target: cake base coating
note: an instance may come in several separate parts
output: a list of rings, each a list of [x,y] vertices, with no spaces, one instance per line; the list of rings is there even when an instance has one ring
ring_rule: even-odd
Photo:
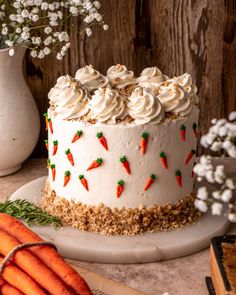
[[[47,211],[47,212],[60,218],[64,226],[71,226],[80,230],[98,233],[106,235],[130,235],[141,234],[147,232],[165,231],[180,228],[197,221],[202,214],[195,208],[194,203],[195,198],[193,193],[180,200],[174,204],[169,203],[163,206],[157,206],[129,209],[131,208],[112,209],[101,204],[97,206],[93,206],[66,200],[66,199],[56,195],[55,191],[51,190],[49,182],[47,180],[45,193],[40,203],[41,208]]]

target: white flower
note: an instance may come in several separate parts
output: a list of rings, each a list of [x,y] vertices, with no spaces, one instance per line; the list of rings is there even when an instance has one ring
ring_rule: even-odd
[[[197,194],[197,198],[202,200],[206,200],[208,197],[208,192],[206,188],[207,187],[202,187],[198,189]]]
[[[232,197],[232,191],[229,189],[225,189],[221,195],[221,197],[222,201],[228,203]]]
[[[2,28],[2,32],[1,30],[2,35],[7,35],[8,33],[8,29],[9,28],[6,27]]]
[[[23,40],[28,40],[30,36],[31,35],[27,32],[22,32],[21,37]]]
[[[207,171],[205,175],[206,179],[209,183],[214,183],[215,182],[214,175],[213,171]]]
[[[226,179],[225,183],[226,187],[232,190],[236,188],[236,186],[232,179],[228,178],[229,179]]]
[[[212,151],[220,151],[222,147],[222,143],[220,142],[215,141],[210,148]]]
[[[33,58],[36,58],[37,56],[37,51],[36,50],[32,50],[34,51],[30,51],[32,52],[30,53]]]
[[[229,221],[232,222],[236,222],[236,213],[229,213],[228,216]]]
[[[107,28],[109,28],[107,24],[104,24],[103,26],[103,30],[105,30],[105,31],[109,29]]]
[[[44,52],[41,50],[38,55],[39,60],[40,59],[43,59],[45,56]]]
[[[99,1],[94,1],[93,3],[96,8],[99,9],[100,9],[101,5]]]
[[[9,55],[12,56],[15,54],[15,50],[14,49],[10,49],[9,51]]]
[[[232,112],[231,112],[228,117],[229,121],[233,121],[236,120],[236,111]]]
[[[25,9],[23,11],[22,9],[21,15],[23,18],[27,18],[29,15],[29,11]]]
[[[200,210],[200,211],[205,213],[206,211],[207,213],[208,209],[207,205],[204,201],[196,199],[194,202],[195,207]]]
[[[220,184],[222,184],[224,181],[225,177],[224,166],[220,165],[216,167],[214,174],[215,181]]]
[[[85,17],[84,20],[85,23],[90,23],[94,21],[94,17],[91,15],[89,15]]]
[[[51,53],[51,49],[47,47],[46,46],[43,50],[43,51],[45,55],[49,55]]]
[[[218,191],[214,191],[212,194],[213,198],[217,200],[220,200],[221,198],[221,192],[217,190]]]
[[[92,32],[91,28],[86,28],[85,31],[87,36],[91,36],[92,34]]]
[[[233,158],[236,158],[236,147],[234,146],[231,147],[231,148],[227,150],[229,156]]]
[[[62,60],[63,57],[62,57],[61,53],[58,53],[56,57],[58,60]]]
[[[223,205],[221,203],[215,202],[211,205],[211,209],[212,215],[221,215],[223,209]]]
[[[52,28],[50,27],[46,27],[44,30],[45,34],[50,34],[52,32]]]

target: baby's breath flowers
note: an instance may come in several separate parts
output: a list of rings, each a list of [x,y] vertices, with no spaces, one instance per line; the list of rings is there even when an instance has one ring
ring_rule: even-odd
[[[31,50],[31,56],[36,57],[41,59],[52,53],[56,54],[57,59],[60,60],[64,57],[67,51],[70,47],[70,38],[64,26],[69,22],[71,18],[81,16],[83,19],[84,27],[82,31],[86,33],[89,37],[92,33],[92,27],[95,25],[102,25],[103,29],[107,31],[108,27],[104,22],[102,16],[99,12],[101,5],[99,1],[81,0],[66,0],[62,1],[42,0],[16,0],[12,1],[4,0],[0,0],[0,49],[7,47],[13,48],[9,52],[10,55],[14,55],[14,47],[24,47]],[[73,29],[77,31],[77,27]]]
[[[194,172],[197,176],[198,181],[204,180],[211,184],[215,184],[216,189],[210,194],[205,186],[199,188],[197,194],[197,198],[195,201],[195,205],[201,212],[207,212],[210,206],[213,215],[222,215],[224,204],[228,206],[227,217],[232,222],[236,222],[236,200],[234,194],[236,191],[236,171],[232,174],[227,173],[223,165],[214,165],[213,157],[209,155],[204,155],[200,157],[199,163],[196,164],[194,168]],[[205,148],[209,148],[214,153],[218,155],[228,156],[236,159],[236,112],[232,112],[227,119],[212,119],[212,125],[207,134],[201,137],[201,145]]]

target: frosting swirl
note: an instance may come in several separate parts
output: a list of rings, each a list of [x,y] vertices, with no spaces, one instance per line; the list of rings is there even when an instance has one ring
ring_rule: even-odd
[[[104,88],[100,88],[97,90],[95,92],[91,99],[89,104],[91,111],[90,115],[92,119],[96,119],[97,121],[101,123],[116,124],[116,120],[120,118],[122,119],[124,118],[126,114],[125,110],[126,108],[124,100],[119,94],[116,90],[108,86],[108,87]]]
[[[189,95],[190,100],[196,105],[198,105],[199,101],[199,98],[197,94],[197,88],[195,84],[193,84],[191,75],[187,73],[184,74],[173,78],[174,81],[184,88],[184,89]]]
[[[75,78],[80,81],[81,84],[83,85],[91,92],[100,87],[106,87],[109,82],[108,78],[104,76],[98,71],[93,68],[94,67],[90,65],[86,65],[86,66],[80,69],[76,72]]]
[[[54,108],[53,109],[58,116],[63,119],[75,119],[80,118],[87,114],[89,110],[88,103],[88,94],[86,89],[75,79],[68,75],[64,76],[58,77],[56,85],[50,90],[48,96],[50,105]]]
[[[124,65],[116,64],[118,65],[111,66],[107,71],[107,76],[112,85],[113,86],[118,88],[119,89],[127,87],[128,85],[132,85],[136,84],[136,80],[134,77],[134,72],[132,71],[128,71],[126,67]]]
[[[142,87],[147,88],[155,89],[159,87],[161,83],[170,78],[166,77],[168,76],[163,75],[161,71],[156,67],[148,67],[143,70],[139,78],[137,78],[138,85]]]
[[[129,99],[127,105],[129,115],[134,119],[136,124],[144,124],[148,123],[157,124],[164,118],[164,111],[160,102],[153,92],[151,92],[150,89],[144,89],[140,87],[137,87],[132,94]]]
[[[159,91],[158,97],[163,106],[165,110],[165,112],[169,112],[173,114],[183,116],[187,115],[191,112],[192,106],[192,104],[187,93],[187,92],[184,91],[183,87],[182,87],[172,80],[169,80],[165,82],[159,87],[158,93]]]

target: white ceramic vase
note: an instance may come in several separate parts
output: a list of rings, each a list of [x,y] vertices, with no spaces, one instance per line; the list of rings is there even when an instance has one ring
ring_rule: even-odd
[[[20,168],[22,164],[31,154],[38,140],[40,128],[40,122],[39,115],[35,101],[25,81],[22,70],[22,63],[25,52],[25,49],[17,49],[14,56],[9,56],[9,49],[2,49],[0,52],[0,176],[4,176],[15,172]]]

